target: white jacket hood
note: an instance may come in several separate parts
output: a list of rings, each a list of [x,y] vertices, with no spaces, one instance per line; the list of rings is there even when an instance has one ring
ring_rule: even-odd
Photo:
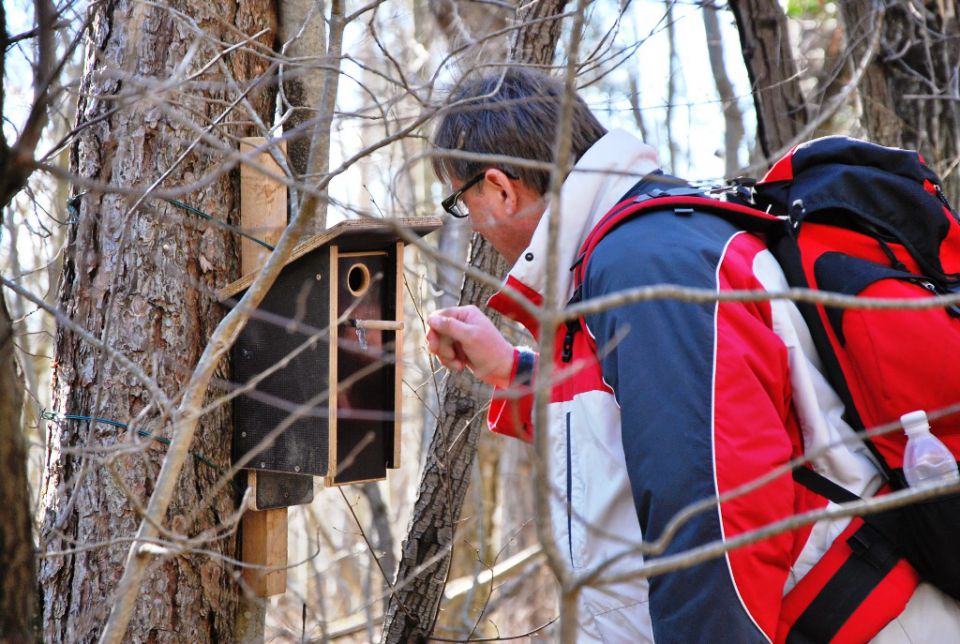
[[[660,168],[655,150],[624,130],[612,130],[596,142],[579,160],[562,186],[558,209],[552,203],[543,214],[529,244],[510,271],[508,277],[518,280],[538,293],[545,294],[547,279],[547,253],[552,250],[558,254],[556,289],[559,304],[564,305],[572,293],[572,273],[568,270],[575,260],[582,242],[603,215],[610,210],[625,193],[644,176]],[[559,233],[555,244],[550,244],[549,234],[550,218],[560,215]]]

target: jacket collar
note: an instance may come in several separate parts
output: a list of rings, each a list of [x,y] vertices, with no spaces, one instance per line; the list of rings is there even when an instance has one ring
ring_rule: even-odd
[[[557,253],[559,273],[555,282],[557,301],[566,303],[572,294],[572,274],[569,270],[583,241],[596,224],[640,178],[659,168],[655,150],[624,130],[612,130],[596,142],[580,159],[564,182],[560,192],[559,209],[548,205],[528,245],[508,274],[505,284],[512,291],[502,290],[489,299],[488,306],[521,323],[537,337],[539,333],[537,321],[514,298],[521,297],[538,306],[543,303],[546,282],[547,250]],[[555,244],[549,244],[549,220],[555,216],[560,216],[559,234]]]

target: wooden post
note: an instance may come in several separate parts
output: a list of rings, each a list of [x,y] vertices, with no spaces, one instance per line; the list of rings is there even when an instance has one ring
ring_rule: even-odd
[[[286,588],[287,542],[287,508],[261,510],[248,510],[242,517],[242,561],[275,569],[243,568],[243,579],[257,597],[266,597],[284,593]],[[241,230],[274,246],[287,223],[287,194],[285,186],[245,164],[241,164]],[[244,237],[241,242],[241,272],[246,275],[262,267],[271,251]],[[256,156],[257,164],[272,170],[279,175],[283,172],[267,151]],[[264,144],[266,139],[259,137],[241,139],[240,152],[247,152]],[[248,486],[256,493],[256,472],[251,470],[248,474]]]
[[[240,170],[241,189],[240,226],[245,233],[263,241],[271,246],[275,246],[287,223],[287,192],[285,186],[251,166],[242,163]],[[265,263],[270,252],[266,247],[246,238],[241,238],[241,274],[245,276],[261,268]],[[273,174],[282,176],[282,171],[269,152],[262,152],[255,158],[258,165],[269,169]],[[246,154],[265,143],[266,139],[258,136],[241,139],[240,152]],[[285,142],[281,142],[281,150],[285,151],[286,147]]]
[[[286,571],[288,548],[288,513],[285,507],[259,511],[249,509],[242,517],[242,560],[247,563],[278,568],[274,570],[251,568],[243,568],[243,579],[256,597],[267,597],[284,593],[286,589]],[[248,484],[255,488],[256,472],[249,472]]]

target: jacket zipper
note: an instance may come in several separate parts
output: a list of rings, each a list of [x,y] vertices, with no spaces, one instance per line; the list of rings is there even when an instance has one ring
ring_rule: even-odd
[[[574,319],[566,321],[566,331],[563,342],[562,349],[561,358],[564,363],[570,363],[572,359],[574,339],[575,335],[581,328],[579,319]]]
[[[565,321],[566,330],[562,346],[561,359],[563,363],[570,363],[573,356],[573,347],[575,335],[581,328],[580,318],[575,318]],[[574,291],[573,295],[567,303],[567,307],[582,301],[583,297],[582,293],[583,289],[582,283],[578,283]],[[582,254],[571,269],[572,270],[576,269],[583,259]],[[576,275],[575,280],[580,279]]]
[[[935,184],[935,195],[937,198],[958,224],[960,222],[960,214],[952,208],[941,186]]]
[[[955,293],[952,289],[941,286],[932,281],[920,277],[911,281],[913,281],[932,293],[934,296],[951,295]],[[956,318],[960,318],[960,305],[954,304],[945,307],[949,316]]]

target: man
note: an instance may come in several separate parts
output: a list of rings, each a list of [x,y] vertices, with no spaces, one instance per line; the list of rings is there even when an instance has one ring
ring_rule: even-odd
[[[883,482],[862,445],[841,443],[853,431],[842,419],[842,404],[825,380],[809,334],[795,306],[789,302],[701,304],[653,300],[585,316],[586,328],[562,325],[557,334],[550,404],[545,421],[535,431],[547,431],[553,536],[574,576],[610,564],[596,581],[582,589],[578,611],[582,641],[659,642],[867,641],[960,641],[960,611],[954,601],[918,581],[902,561],[851,614],[834,611],[829,593],[819,604],[811,601],[830,578],[828,554],[851,549],[840,535],[850,522],[822,522],[749,545],[695,566],[646,579],[630,575],[645,563],[637,544],[663,538],[671,520],[692,503],[728,493],[819,447],[830,446],[811,460],[814,468],[857,495],[872,496]],[[659,173],[655,151],[624,131],[606,132],[579,97],[574,97],[571,143],[576,165],[564,181],[558,205],[545,202],[550,173],[521,165],[485,161],[482,155],[550,162],[563,98],[563,85],[537,72],[512,69],[462,81],[434,135],[435,147],[477,154],[474,159],[438,155],[433,168],[454,192],[443,203],[450,214],[465,217],[513,266],[501,291],[488,304],[522,323],[537,337],[537,321],[514,298],[542,304],[548,251],[558,254],[560,273],[555,276],[558,303],[574,297],[571,272],[581,245],[601,217],[625,197],[677,186],[678,181]],[[718,290],[787,288],[783,273],[760,239],[706,213],[664,210],[630,220],[603,237],[586,267],[581,297],[585,300],[640,286],[667,283]],[[429,319],[428,348],[450,369],[470,368],[478,378],[502,390],[530,381],[537,357],[530,349],[512,347],[477,307],[462,307],[438,311]],[[736,536],[800,512],[825,507],[827,500],[797,486],[787,472],[763,486],[691,517],[664,539],[665,556]],[[492,430],[527,439],[532,436],[529,398],[516,402],[497,391],[488,416]],[[559,212],[558,237],[551,246],[548,223]]]

